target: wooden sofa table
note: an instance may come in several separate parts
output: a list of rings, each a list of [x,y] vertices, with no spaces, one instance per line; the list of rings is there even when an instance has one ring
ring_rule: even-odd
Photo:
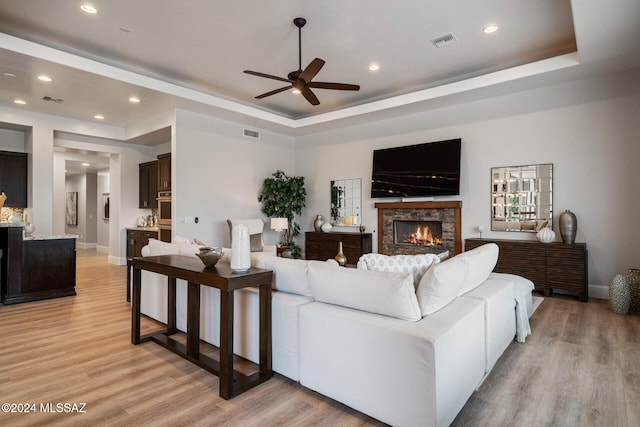
[[[269,270],[251,268],[245,273],[233,273],[228,264],[219,263],[213,268],[206,268],[199,259],[178,255],[161,255],[163,256],[137,257],[128,260],[128,268],[133,268],[132,307],[132,323],[131,342],[136,345],[148,341],[154,341],[186,359],[219,377],[219,395],[225,399],[229,399],[273,377],[272,365],[271,334],[271,286],[273,273]],[[234,291],[246,287],[259,287],[259,349],[260,347],[258,371],[248,376],[233,369]],[[166,330],[140,336],[141,274],[142,269],[167,276],[168,292],[168,309]],[[200,307],[200,285],[209,286],[220,290],[220,333],[219,362],[199,352]],[[187,317],[186,346],[170,337],[177,332],[176,323],[176,282],[178,278],[188,281],[187,300]]]

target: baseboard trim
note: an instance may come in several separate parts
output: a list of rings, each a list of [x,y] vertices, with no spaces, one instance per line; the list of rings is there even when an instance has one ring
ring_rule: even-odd
[[[600,285],[590,284],[588,286],[588,293],[590,298],[609,300],[609,287],[604,285]]]
[[[97,245],[96,247],[96,251],[99,253],[104,253],[108,254],[110,249],[110,247],[109,246],[105,246]]]
[[[76,248],[81,249],[94,249],[97,247],[97,243],[90,243],[80,242],[76,242]]]
[[[119,257],[110,255],[108,258],[108,263],[118,265],[126,265],[126,257],[124,258]]]

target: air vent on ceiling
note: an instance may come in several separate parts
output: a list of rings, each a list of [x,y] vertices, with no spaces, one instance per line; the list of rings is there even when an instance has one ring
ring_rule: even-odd
[[[46,101],[50,101],[54,102],[59,103],[63,102],[63,99],[59,98],[55,98],[48,96],[44,96],[42,99]]]
[[[247,137],[259,139],[260,137],[260,135],[258,131],[251,130],[249,129],[244,129],[243,132],[245,137]]]
[[[457,41],[456,37],[451,33],[449,33],[435,38],[431,40],[432,43],[435,47],[440,48],[453,43],[457,42]]]

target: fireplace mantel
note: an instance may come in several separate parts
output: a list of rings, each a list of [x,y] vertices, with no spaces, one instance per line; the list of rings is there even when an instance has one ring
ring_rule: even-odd
[[[462,201],[440,201],[442,202],[430,201],[426,202],[422,202],[395,202],[375,203],[374,207],[378,209],[378,253],[391,255],[395,254],[390,251],[385,249],[385,236],[388,230],[384,230],[390,218],[395,217],[403,219],[408,215],[413,215],[414,212],[430,212],[427,210],[452,210],[450,216],[453,220],[451,235],[452,241],[447,249],[453,252],[452,256],[462,252],[461,213]],[[391,230],[391,238],[393,238]]]

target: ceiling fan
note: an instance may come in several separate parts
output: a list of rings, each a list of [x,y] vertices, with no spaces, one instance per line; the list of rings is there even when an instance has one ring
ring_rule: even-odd
[[[359,91],[360,85],[339,83],[323,82],[316,82],[312,81],[324,65],[325,61],[319,58],[315,58],[303,71],[301,65],[301,29],[306,23],[306,19],[302,18],[295,18],[293,22],[299,30],[299,65],[298,70],[290,72],[286,78],[276,76],[249,70],[244,70],[244,73],[289,83],[289,85],[254,97],[260,99],[282,92],[291,88],[297,89],[313,106],[321,104],[316,96],[310,88]]]

